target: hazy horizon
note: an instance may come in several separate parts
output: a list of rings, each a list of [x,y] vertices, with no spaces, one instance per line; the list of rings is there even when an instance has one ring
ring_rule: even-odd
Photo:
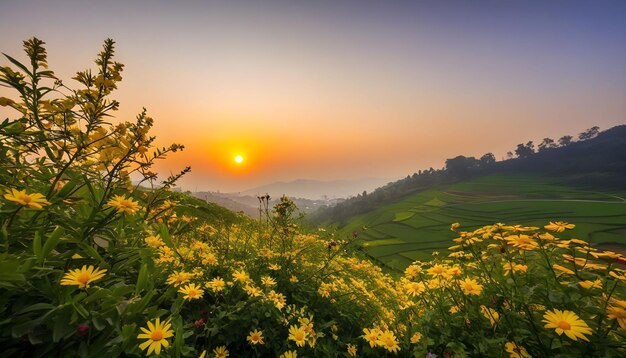
[[[121,102],[118,120],[132,120],[144,106],[155,120],[154,132],[159,144],[182,143],[187,149],[158,164],[157,171],[165,176],[190,165],[193,171],[179,182],[185,190],[236,192],[279,181],[310,180],[352,180],[365,177],[400,178],[422,169],[443,167],[445,159],[459,155],[478,156],[492,151],[499,160],[518,143],[574,135],[597,124],[603,130],[626,122],[626,1],[540,1],[518,2],[486,1],[421,1],[271,2],[195,1],[186,2],[150,1],[122,2],[26,1],[0,3],[0,51],[23,60],[22,41],[35,35],[45,41],[51,69],[71,87],[74,72],[94,66],[93,61],[107,37],[117,41],[116,59],[126,65],[118,91],[111,96]],[[1,119],[15,114],[0,107]],[[234,156],[243,155],[243,163],[236,164]],[[0,96],[14,96],[1,87]],[[29,17],[29,27],[19,24]]]

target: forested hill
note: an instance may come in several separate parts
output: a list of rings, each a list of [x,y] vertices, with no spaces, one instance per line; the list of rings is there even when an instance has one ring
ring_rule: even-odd
[[[605,188],[615,188],[622,189],[626,188],[626,136],[626,125],[620,125],[599,133],[596,137],[582,141],[573,142],[569,145],[545,150],[520,158],[494,163],[492,170],[496,172],[523,172],[542,173],[547,175],[563,177],[566,181],[576,184],[587,186],[601,186]]]
[[[310,220],[317,224],[327,222],[342,223],[352,216],[373,210],[384,204],[394,202],[419,191],[440,185],[445,185],[484,175],[500,173],[515,174],[533,173],[560,178],[565,183],[589,188],[616,189],[626,189],[626,124],[600,132],[596,126],[578,135],[578,140],[574,141],[572,136],[563,136],[557,141],[545,137],[536,150],[532,141],[518,145],[514,152],[508,152],[509,159],[497,162],[493,153],[488,153],[479,158],[460,156],[446,160],[444,168],[423,170],[379,188],[370,193],[364,192],[332,207],[323,208],[310,216]]]

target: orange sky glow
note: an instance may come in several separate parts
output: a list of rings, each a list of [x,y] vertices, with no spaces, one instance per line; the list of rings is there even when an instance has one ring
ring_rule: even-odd
[[[396,179],[429,167],[442,168],[446,159],[460,154],[478,156],[492,151],[499,160],[518,143],[578,133],[596,124],[603,129],[626,122],[626,24],[617,14],[624,8],[617,1],[601,5],[571,3],[569,8],[538,2],[534,5],[493,2],[473,6],[458,2],[358,2],[359,6],[312,2],[189,2],[186,6],[165,2],[108,2],[82,7],[71,1],[54,2],[22,1],[0,4],[0,51],[22,59],[21,41],[35,35],[47,43],[50,67],[69,85],[75,72],[91,66],[105,38],[117,40],[117,60],[127,65],[118,91],[112,96],[121,102],[118,118],[130,121],[144,106],[155,120],[154,132],[159,144],[180,143],[187,147],[156,166],[163,176],[190,165],[193,171],[180,182],[184,190],[240,191],[275,181],[302,179],[336,180],[369,177]],[[28,16],[34,25],[21,26],[16,22]],[[244,163],[235,163],[235,155],[243,155]],[[77,12],[70,22],[68,12]],[[0,87],[0,97],[9,93]]]

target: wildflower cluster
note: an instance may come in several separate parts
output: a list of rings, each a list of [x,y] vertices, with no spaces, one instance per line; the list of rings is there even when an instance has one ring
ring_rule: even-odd
[[[563,237],[575,224],[557,221],[548,223],[544,228],[515,225],[496,224],[469,231],[460,231],[458,222],[452,225],[452,230],[459,234],[447,257],[426,262],[415,262],[407,268],[400,282],[407,298],[406,308],[412,324],[422,328],[421,334],[432,342],[424,349],[437,354],[461,354],[480,355],[502,349],[513,357],[565,355],[586,355],[594,352],[604,356],[624,352],[624,302],[621,298],[626,294],[625,257],[618,253],[598,250],[584,240]]]

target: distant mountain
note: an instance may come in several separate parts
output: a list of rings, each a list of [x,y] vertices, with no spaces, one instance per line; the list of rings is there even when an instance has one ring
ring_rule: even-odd
[[[277,182],[257,187],[241,192],[240,195],[247,195],[256,196],[260,194],[268,194],[273,197],[279,197],[283,195],[291,197],[311,199],[313,200],[339,198],[345,198],[358,195],[365,191],[371,191],[378,187],[387,184],[391,180],[378,178],[366,178],[355,180],[345,180],[325,181],[300,179],[289,182]]]

